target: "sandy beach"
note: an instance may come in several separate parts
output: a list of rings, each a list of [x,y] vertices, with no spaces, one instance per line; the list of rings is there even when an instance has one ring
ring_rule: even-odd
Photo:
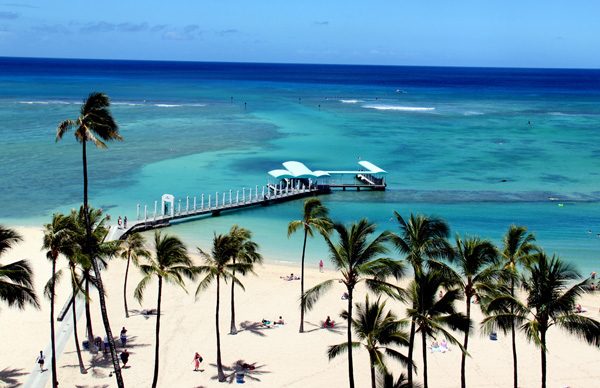
[[[221,324],[222,358],[230,376],[229,383],[236,384],[233,372],[238,360],[255,366],[245,377],[246,387],[343,387],[347,385],[347,362],[344,356],[328,362],[326,351],[329,345],[344,342],[346,326],[338,316],[347,303],[340,298],[344,290],[342,283],[337,285],[319,301],[314,309],[307,313],[304,334],[298,334],[299,318],[298,297],[300,286],[299,281],[284,281],[279,276],[300,272],[299,266],[267,264],[257,269],[258,276],[248,276],[242,279],[246,291],[236,289],[236,314],[239,331],[237,335],[229,335],[230,313],[230,287],[223,287],[221,297]],[[213,287],[195,299],[196,282],[187,282],[187,293],[177,286],[167,285],[163,290],[163,313],[161,321],[160,368],[159,386],[198,387],[216,386],[215,292]],[[1,304],[0,317],[0,386],[14,387],[24,385],[31,373],[39,373],[35,360],[40,349],[44,349],[49,342],[49,305],[42,297],[43,286],[52,269],[41,248],[42,228],[17,228],[26,240],[1,258],[3,263],[27,257],[34,267],[36,288],[42,304],[40,311],[29,307],[24,311],[18,311]],[[155,317],[142,315],[140,310],[156,308],[156,283],[146,289],[144,302],[140,305],[133,299],[133,289],[141,277],[137,270],[130,271],[129,290],[130,318],[125,318],[122,297],[123,277],[126,262],[115,259],[103,273],[108,299],[109,315],[115,337],[123,326],[127,328],[129,337],[127,347],[131,354],[128,367],[122,371],[126,385],[146,387],[151,384],[154,359]],[[553,327],[549,333],[548,374],[548,387],[591,387],[600,381],[598,349],[587,345]],[[497,341],[492,341],[476,331],[471,337],[467,365],[467,383],[473,387],[506,387],[512,384],[512,357],[509,337],[499,333]],[[117,385],[110,375],[110,356],[83,351],[83,357],[89,373],[80,375],[72,335],[58,361],[59,380],[62,387],[113,387]],[[460,351],[452,347],[447,353],[427,353],[431,387],[449,388],[460,386]],[[540,386],[540,358],[538,348],[518,336],[520,386],[525,387]],[[370,385],[367,352],[360,349],[354,351],[356,387],[366,387]],[[321,274],[317,267],[306,268],[306,288],[337,275],[325,261],[325,271]],[[599,319],[600,293],[585,295],[580,302],[589,316]],[[104,336],[96,295],[92,295],[92,308],[95,336]],[[65,277],[57,295],[57,311],[61,309],[69,294],[69,286]],[[261,319],[274,320],[281,315],[286,325],[268,328],[260,326]],[[339,323],[335,329],[323,329],[320,324],[328,314]],[[199,372],[193,372],[193,352],[199,352],[204,359]],[[390,301],[387,305],[400,316],[404,316],[404,306]],[[266,258],[268,262],[296,260],[299,250],[284,258]],[[414,351],[417,368],[421,369],[421,349],[418,342]],[[473,321],[477,328],[482,316],[478,308],[473,308]],[[86,334],[83,314],[79,326],[80,340]],[[356,301],[364,300],[365,289],[359,288],[356,293]],[[402,368],[390,360],[391,370],[398,376]]]

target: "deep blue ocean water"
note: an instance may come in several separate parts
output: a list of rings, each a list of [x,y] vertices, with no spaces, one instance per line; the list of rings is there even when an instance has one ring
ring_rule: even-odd
[[[103,91],[113,99],[112,109],[126,141],[109,145],[109,150],[89,152],[91,203],[113,214],[136,218],[136,204],[147,204],[150,212],[163,192],[179,198],[265,184],[268,170],[279,168],[282,161],[298,159],[314,169],[354,169],[358,159],[368,160],[389,171],[386,193],[346,192],[322,197],[336,219],[346,223],[366,216],[383,228],[395,230],[390,218],[394,209],[405,215],[415,211],[447,218],[454,233],[478,235],[498,241],[511,222],[528,226],[549,253],[555,253],[577,264],[583,274],[600,267],[600,70],[461,68],[168,62],[0,58],[0,222],[11,225],[42,225],[54,211],[67,211],[81,202],[81,150],[71,135],[57,144],[54,140],[57,123],[66,118],[76,118],[82,99],[91,91]],[[226,231],[234,222],[252,229],[269,260],[297,261],[301,240],[286,237],[286,222],[301,215],[300,201],[177,225],[168,230],[183,237],[190,246],[206,246],[215,232]],[[309,243],[308,259],[314,263],[326,255],[322,242]]]

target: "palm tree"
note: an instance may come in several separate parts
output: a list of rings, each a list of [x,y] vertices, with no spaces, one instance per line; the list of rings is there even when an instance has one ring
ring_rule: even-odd
[[[405,255],[406,259],[411,265],[415,276],[419,274],[423,271],[423,265],[428,263],[431,260],[437,260],[447,258],[452,256],[452,247],[447,241],[450,231],[448,224],[444,220],[437,218],[411,214],[407,221],[398,212],[394,211],[394,215],[400,227],[400,234],[392,234],[392,241],[400,252]],[[411,322],[408,354],[408,358],[412,363],[416,328],[415,321]],[[407,379],[409,384],[413,384],[413,369],[409,367]]]
[[[375,368],[384,373],[388,371],[384,361],[384,356],[386,355],[401,361],[402,363],[408,364],[407,357],[389,346],[393,345],[398,346],[408,346],[408,334],[402,330],[403,322],[399,321],[391,311],[385,312],[385,308],[386,302],[380,302],[380,298],[374,303],[370,303],[367,295],[366,295],[364,304],[356,303],[356,311],[355,318],[352,319],[354,331],[360,341],[351,343],[352,347],[357,347],[362,344],[369,354],[369,361],[372,388],[376,388],[376,377]],[[328,356],[330,360],[348,350],[348,343],[345,342],[340,344],[331,346],[328,351]],[[342,314],[347,318],[346,313]]]
[[[86,330],[89,343],[93,343],[94,338],[90,307],[91,296],[90,295],[90,283],[98,289],[98,280],[92,273],[92,257],[96,257],[98,265],[103,269],[108,265],[105,259],[115,255],[117,251],[119,243],[118,241],[104,241],[106,235],[108,231],[105,225],[109,216],[104,216],[101,209],[88,208],[88,219],[92,228],[91,233],[91,239],[88,240],[86,229],[86,219],[83,205],[78,212],[73,210],[70,215],[72,242],[79,248],[76,252],[77,256],[74,260],[76,266],[80,268],[84,287],[82,291],[85,297]],[[87,254],[83,247],[87,245],[89,240]]]
[[[121,258],[127,260],[126,270],[124,278],[123,294],[125,314],[128,319],[129,315],[127,301],[127,283],[130,264],[133,260],[134,266],[139,266],[139,262],[140,258],[147,258],[150,256],[150,252],[145,247],[146,242],[144,236],[138,233],[132,233],[127,236],[125,240],[120,240],[119,252]]]
[[[528,276],[522,279],[522,285],[527,295],[526,305],[510,294],[497,297],[489,305],[490,314],[482,323],[484,330],[489,332],[498,328],[505,331],[516,322],[529,340],[540,348],[541,360],[541,372],[542,388],[546,387],[547,376],[546,372],[547,333],[552,326],[556,326],[584,340],[588,343],[596,347],[600,346],[600,322],[590,318],[575,313],[575,304],[578,297],[585,292],[586,280],[570,286],[568,285],[580,278],[579,273],[570,265],[561,261],[559,257],[548,258],[542,251],[533,256],[534,264],[528,270]]]
[[[39,309],[39,304],[33,286],[33,273],[30,265],[27,260],[21,260],[5,265],[0,265],[0,300],[4,301],[10,306],[14,306],[20,309],[24,309],[26,304],[30,304]],[[17,243],[22,241],[22,237],[15,231],[0,225],[0,257]]]
[[[71,247],[75,250],[67,257],[72,290],[72,300],[71,304],[72,310],[73,328],[75,345],[80,369],[80,373],[85,374],[87,373],[82,359],[77,326],[76,301],[79,293],[84,292],[81,287],[84,280],[77,272],[77,266],[81,264],[83,259],[86,256],[77,253],[76,249],[81,249],[78,247]],[[93,344],[93,340],[89,344]]]
[[[495,288],[498,272],[494,265],[498,256],[498,253],[494,245],[489,241],[480,239],[476,237],[463,240],[458,235],[456,238],[456,251],[451,260],[457,264],[461,280],[459,284],[463,291],[465,296],[466,310],[466,317],[470,322],[471,312],[471,301],[474,296],[478,302],[483,295],[490,294]],[[463,345],[465,351],[461,356],[461,387],[466,388],[466,375],[465,371],[468,343],[470,331],[466,330],[464,338]]]
[[[302,297],[302,302],[307,310],[311,309],[322,294],[340,280],[346,286],[348,297],[347,317],[352,317],[353,297],[353,290],[359,282],[364,281],[371,290],[390,294],[397,294],[401,292],[400,288],[385,281],[390,275],[398,279],[404,275],[403,263],[386,258],[378,258],[378,256],[384,254],[388,251],[384,244],[389,240],[390,236],[388,232],[381,233],[369,241],[369,238],[376,232],[376,226],[365,219],[362,219],[348,228],[342,224],[336,223],[333,227],[339,238],[339,243],[333,243],[328,235],[323,235],[330,252],[330,258],[336,269],[342,273],[342,279],[331,279],[321,283],[308,290]],[[352,348],[352,320],[348,318],[347,339],[349,386],[354,388]]]
[[[380,375],[378,381],[378,388],[421,388],[421,385],[414,383],[409,383],[407,378],[404,374],[400,374],[400,376],[395,380],[393,374],[387,373],[383,373],[385,374]]]
[[[470,326],[470,321],[461,313],[457,312],[454,306],[455,301],[461,298],[461,290],[454,288],[449,288],[442,297],[438,298],[438,292],[442,287],[447,288],[454,283],[455,279],[448,279],[445,273],[435,270],[430,270],[415,274],[415,278],[412,282],[410,288],[410,298],[413,307],[406,310],[408,315],[417,327],[417,331],[421,333],[423,357],[423,375],[424,387],[428,388],[427,349],[427,337],[435,337],[439,332],[449,341],[459,347],[464,352],[466,351],[459,342],[446,328],[447,327],[453,330],[468,331]]]
[[[234,243],[234,250],[232,258],[232,263],[240,262],[253,265],[254,264],[263,262],[263,257],[258,251],[258,244],[252,241],[252,233],[249,229],[242,228],[237,225],[233,225],[230,230],[229,234],[232,238],[232,242]],[[234,299],[235,282],[231,282],[231,321],[230,334],[237,334],[237,330],[235,322],[235,297]],[[235,278],[235,267],[231,270],[233,275]],[[252,268],[249,269],[252,273]]]
[[[535,239],[534,235],[527,232],[527,228],[522,226],[511,225],[508,230],[503,239],[503,248],[501,252],[501,257],[505,268],[510,277],[509,283],[510,291],[510,295],[514,297],[515,288],[518,277],[519,267],[531,264],[531,254],[539,249],[534,244]],[[513,382],[514,388],[518,388],[518,363],[516,343],[516,335],[515,326],[514,322],[511,326],[513,365]]]
[[[155,256],[147,258],[148,264],[142,264],[139,266],[144,276],[136,287],[134,294],[135,298],[141,303],[143,299],[144,291],[146,287],[154,277],[158,278],[157,315],[156,322],[155,343],[155,361],[152,388],[156,388],[157,384],[159,368],[159,350],[161,307],[162,291],[163,280],[168,283],[173,283],[178,285],[185,291],[184,276],[190,279],[194,279],[194,269],[186,248],[182,241],[176,237],[167,235],[163,235],[157,230],[154,236],[154,252]]]
[[[106,148],[106,141],[122,140],[116,123],[109,109],[110,103],[108,96],[102,93],[92,92],[84,102],[80,110],[80,116],[75,119],[66,119],[58,125],[56,137],[56,141],[61,140],[70,129],[75,128],[74,132],[76,140],[82,144],[83,184],[83,201],[86,229],[87,243],[84,247],[84,253],[91,254],[90,248],[92,236],[92,226],[88,217],[88,183],[86,142],[91,141],[99,148]],[[99,267],[94,256],[90,255],[93,268],[98,287],[102,319],[109,342],[112,361],[118,387],[123,388],[124,386],[120,368],[120,364],[116,354],[115,345],[110,326],[101,276]]]
[[[234,282],[244,290],[243,284],[233,275],[233,270],[244,273],[251,269],[252,264],[246,263],[232,263],[230,259],[235,255],[236,247],[236,242],[232,236],[228,234],[226,235],[214,235],[211,253],[206,252],[199,248],[198,250],[203,259],[204,264],[195,268],[198,272],[205,275],[198,285],[196,292],[196,298],[203,291],[207,289],[215,280],[216,284],[216,300],[215,319],[217,350],[217,369],[219,382],[224,382],[226,379],[223,369],[221,355],[221,349],[219,319],[220,295],[220,285],[221,279]]]
[[[58,387],[58,381],[56,365],[55,328],[54,321],[55,299],[55,288],[57,280],[57,273],[56,266],[57,260],[60,254],[71,255],[72,244],[71,239],[71,232],[72,228],[70,224],[70,219],[62,214],[57,213],[53,215],[52,222],[44,226],[43,249],[47,250],[46,256],[52,263],[52,275],[47,288],[50,301],[50,327],[52,354],[51,362],[52,380],[52,384],[53,388]]]
[[[302,228],[304,232],[304,236],[301,260],[301,273],[300,280],[301,291],[300,296],[304,295],[304,280],[305,254],[307,239],[308,236],[313,237],[315,230],[322,234],[328,234],[332,227],[332,223],[328,216],[328,209],[316,198],[310,198],[304,201],[303,215],[302,219],[291,221],[288,226],[288,238],[299,229]],[[305,305],[301,302],[300,311],[300,323],[299,332],[304,333],[304,323]]]

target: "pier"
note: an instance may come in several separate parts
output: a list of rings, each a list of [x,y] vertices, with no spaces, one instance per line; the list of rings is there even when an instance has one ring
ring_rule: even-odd
[[[114,240],[125,238],[127,234],[170,226],[173,223],[191,220],[205,216],[218,216],[224,212],[229,212],[255,206],[264,206],[303,198],[311,196],[328,194],[335,190],[366,190],[383,191],[386,187],[385,177],[386,171],[367,161],[359,161],[362,169],[358,170],[328,171],[317,170],[313,171],[300,162],[294,161],[283,162],[284,169],[272,170],[267,173],[273,181],[268,181],[266,185],[212,193],[176,199],[172,194],[163,194],[160,201],[154,201],[152,212],[149,214],[148,205],[137,205],[137,215],[135,220],[130,220],[125,224],[111,227],[107,239]]]

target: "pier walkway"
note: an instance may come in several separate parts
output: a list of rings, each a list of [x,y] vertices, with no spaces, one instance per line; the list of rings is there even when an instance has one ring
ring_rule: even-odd
[[[155,211],[149,218],[146,206],[144,210],[144,214],[140,214],[138,206],[138,219],[130,221],[125,225],[119,226],[111,226],[107,240],[117,240],[125,237],[130,233],[143,231],[170,226],[172,223],[190,220],[204,216],[218,216],[223,212],[232,211],[255,206],[267,206],[273,204],[302,198],[315,195],[327,194],[331,190],[326,186],[314,186],[306,187],[298,185],[294,188],[289,180],[287,185],[268,185],[263,187],[260,193],[257,187],[248,190],[236,191],[235,195],[230,191],[207,196],[202,195],[197,206],[198,197],[186,197],[185,208],[179,201],[179,206],[175,210],[173,197],[167,194],[163,196],[161,207],[164,211],[158,215],[158,201],[155,202]]]
[[[302,198],[310,196],[328,194],[334,189],[340,189],[344,191],[348,189],[382,191],[386,189],[385,175],[386,171],[367,161],[359,161],[362,170],[330,171],[312,171],[301,162],[293,161],[283,162],[285,169],[271,170],[268,174],[277,181],[261,187],[257,186],[229,192],[217,192],[207,195],[203,194],[199,197],[186,196],[184,201],[179,198],[176,207],[174,195],[164,194],[161,199],[159,209],[159,201],[154,201],[154,210],[150,215],[146,204],[142,209],[140,204],[137,205],[137,219],[122,223],[119,219],[119,225],[111,226],[107,239],[116,240],[124,238],[131,233],[145,231],[169,226],[173,223],[186,221],[205,216],[217,216],[224,212],[237,210],[255,206],[263,206]]]

